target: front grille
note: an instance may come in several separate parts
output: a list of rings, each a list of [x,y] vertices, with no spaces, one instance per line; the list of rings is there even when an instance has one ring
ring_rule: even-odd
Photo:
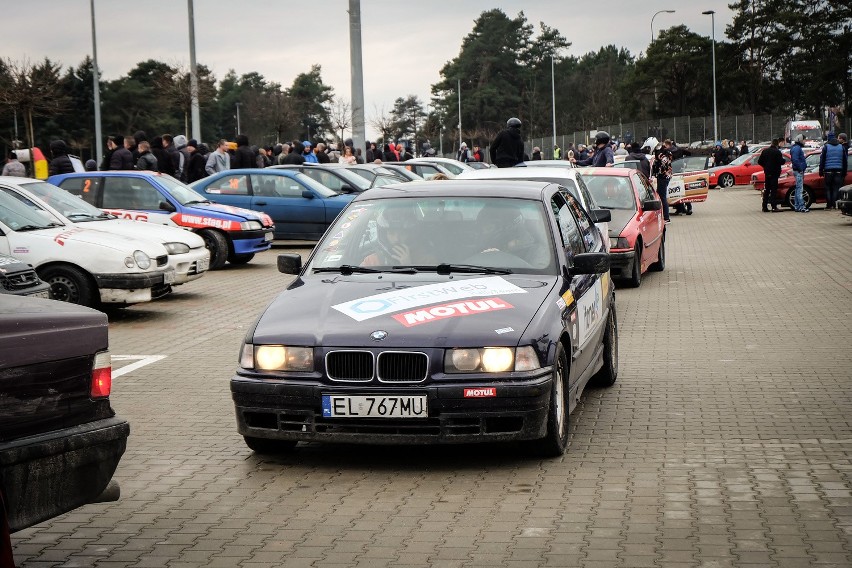
[[[340,381],[355,381],[366,382],[372,380],[374,373],[374,364],[373,353],[366,351],[332,351],[327,354],[326,359],[326,370],[330,379]]]
[[[4,276],[0,276],[0,283],[5,290],[14,291],[24,289],[38,285],[40,281],[34,270],[32,271],[26,271]]]
[[[380,353],[378,357],[378,379],[383,382],[420,382],[425,380],[428,370],[428,358],[425,353],[417,352],[398,352],[390,351]]]
[[[156,257],[156,263],[158,267],[165,266],[168,262],[168,255],[164,255]]]

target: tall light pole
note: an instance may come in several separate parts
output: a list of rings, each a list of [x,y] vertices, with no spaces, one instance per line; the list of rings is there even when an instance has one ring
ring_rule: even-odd
[[[240,119],[240,108],[241,102],[237,102],[235,103],[236,107],[236,115],[237,131],[237,135],[241,134]]]
[[[659,14],[664,13],[675,13],[675,10],[660,10],[653,15],[651,19],[651,25],[650,23],[651,31],[651,44],[655,39],[654,28],[653,26],[654,20]],[[655,108],[656,110],[657,98],[657,91],[656,80],[654,80],[654,100]]]
[[[554,61],[554,57],[552,54],[551,59],[552,97],[552,111],[553,133],[553,145],[554,151],[556,146],[556,140],[557,136],[556,131],[556,115],[555,92],[555,84]]]
[[[351,97],[352,105],[352,123],[353,153],[356,153],[358,148],[363,148],[366,140],[366,135],[364,111],[364,100],[362,54],[361,29],[360,0],[349,0],[350,50]]]
[[[711,16],[712,51],[712,63],[713,85],[713,137],[714,143],[718,138],[717,124],[718,126],[717,109],[716,82],[715,49],[715,11],[711,10],[702,12],[702,14]]]
[[[458,81],[458,102],[459,112],[458,121],[459,137],[460,147],[463,141],[462,134],[461,108],[461,99],[460,82],[460,78]]]
[[[94,0],[90,0],[92,34],[93,54],[93,83],[94,105],[95,135],[95,140],[96,162],[100,162],[103,154],[103,146],[101,126],[101,114],[99,88],[99,76],[97,59],[96,42],[95,14],[94,7]],[[17,141],[17,120],[15,120],[16,139]]]
[[[191,119],[192,123],[191,130],[191,138],[201,141],[200,115],[198,93],[198,77],[195,50],[194,11],[193,0],[188,0],[189,41],[190,53],[190,83],[191,105]]]

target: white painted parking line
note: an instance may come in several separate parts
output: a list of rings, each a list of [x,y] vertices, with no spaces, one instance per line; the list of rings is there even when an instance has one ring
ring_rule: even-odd
[[[114,369],[112,373],[112,377],[115,378],[131,372],[145,366],[159,361],[166,358],[166,355],[112,355],[111,359],[114,361],[135,361],[135,362],[117,369]]]

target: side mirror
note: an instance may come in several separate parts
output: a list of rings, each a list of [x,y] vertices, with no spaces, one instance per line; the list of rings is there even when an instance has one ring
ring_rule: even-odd
[[[279,273],[297,275],[301,271],[302,263],[301,255],[288,253],[286,254],[279,254],[277,258],[277,265]]]
[[[162,210],[170,212],[174,212],[176,211],[176,207],[169,202],[167,201],[161,201],[159,204],[159,209]]]
[[[353,191],[355,191],[353,187],[347,184],[343,184],[340,188],[341,193],[346,194],[350,194],[355,192]]]
[[[654,211],[662,209],[662,202],[659,200],[647,200],[642,202],[642,206],[643,210],[648,211]]]
[[[595,209],[591,211],[592,220],[596,223],[607,222],[611,222],[611,211],[606,209]]]
[[[302,192],[302,196],[303,198],[312,199],[314,198],[314,194],[311,191],[307,190],[303,190]]]
[[[599,274],[607,272],[610,268],[610,257],[608,253],[602,252],[593,252],[580,254],[573,256],[573,265],[569,272],[573,275],[586,274]]]

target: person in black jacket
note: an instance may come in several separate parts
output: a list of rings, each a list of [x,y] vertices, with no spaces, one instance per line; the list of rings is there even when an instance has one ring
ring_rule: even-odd
[[[302,143],[297,141],[294,141],[291,146],[291,150],[286,155],[281,164],[296,165],[301,165],[305,163],[305,159],[303,155],[304,147]]]
[[[123,146],[123,137],[117,136],[112,136],[107,138],[107,150],[104,155],[101,163],[99,167],[100,171],[106,171],[110,169],[109,167],[112,156],[116,149]]]
[[[765,187],[762,202],[762,212],[770,212],[768,207],[771,203],[771,211],[776,212],[781,211],[778,207],[777,194],[778,182],[784,162],[784,158],[779,148],[780,141],[779,137],[772,140],[772,145],[762,151],[758,160],[758,164],[762,167],[765,173]]]
[[[249,145],[249,138],[245,135],[238,135],[236,138],[237,147],[233,164],[233,169],[244,168],[257,168],[254,152],[252,150]]]
[[[63,140],[54,140],[50,142],[49,147],[52,158],[49,164],[49,175],[53,175],[65,173],[73,173],[74,169],[73,165],[68,155],[68,150],[66,144]]]
[[[631,161],[639,161],[639,171],[643,173],[646,178],[650,179],[651,171],[650,163],[645,153],[641,151],[640,142],[633,142],[630,146],[630,151],[627,156],[626,160]]]
[[[109,170],[131,170],[135,169],[133,155],[130,149],[132,147],[139,148],[133,136],[126,136],[123,141],[123,146],[117,148],[110,159]]]
[[[157,159],[159,172],[175,177],[175,170],[174,163],[170,155],[163,145],[163,140],[161,136],[155,136],[151,142],[151,151]]]
[[[729,163],[728,159],[728,155],[727,151],[723,147],[721,141],[717,141],[713,153],[714,162],[713,166],[720,166],[725,165]]]
[[[190,152],[191,156],[189,164],[188,175],[189,184],[208,176],[205,170],[207,159],[208,149],[206,145],[202,143],[198,143],[195,139],[190,139],[186,147]]]
[[[522,124],[519,119],[512,117],[507,122],[507,128],[500,132],[492,143],[489,150],[491,162],[499,168],[512,167],[524,161],[524,143],[520,131]]]

